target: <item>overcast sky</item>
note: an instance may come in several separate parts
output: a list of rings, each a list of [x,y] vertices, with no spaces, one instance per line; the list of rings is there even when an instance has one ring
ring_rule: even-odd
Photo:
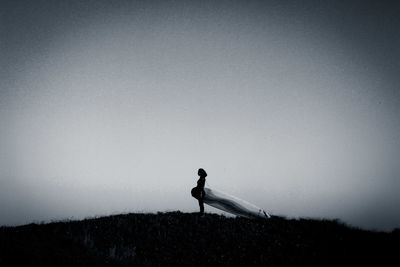
[[[190,196],[190,189],[197,184],[197,169],[201,167],[208,171],[207,184],[263,207],[269,213],[291,217],[337,218],[352,225],[368,229],[391,230],[400,225],[400,7],[392,1],[306,1],[92,1],[1,1],[0,13],[0,225],[17,225],[32,222],[115,214],[125,212],[148,212],[177,210],[193,212],[198,210],[197,201]],[[206,206],[206,212],[217,211]]]

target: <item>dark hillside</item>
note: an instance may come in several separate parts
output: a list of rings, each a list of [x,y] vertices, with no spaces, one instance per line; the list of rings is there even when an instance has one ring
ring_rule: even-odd
[[[279,217],[273,217],[268,220],[254,220],[242,218],[228,218],[214,214],[206,214],[205,218],[192,213],[171,212],[154,214],[126,214],[78,221],[58,222],[46,224],[32,224],[16,227],[0,227],[0,266],[59,266],[144,265],[148,266],[207,265],[215,264],[232,266],[237,265],[300,266],[319,266],[352,264],[377,264],[382,267],[397,260],[396,254],[399,250],[400,238],[397,230],[392,233],[374,232],[351,228],[336,221],[303,219],[297,220],[290,220]]]

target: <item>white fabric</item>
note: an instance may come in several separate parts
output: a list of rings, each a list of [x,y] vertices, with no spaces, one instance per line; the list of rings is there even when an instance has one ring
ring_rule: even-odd
[[[252,204],[240,199],[225,193],[207,187],[203,189],[205,192],[204,203],[216,208],[230,213],[239,216],[249,218],[253,218],[257,217],[268,218],[271,216],[260,208]]]

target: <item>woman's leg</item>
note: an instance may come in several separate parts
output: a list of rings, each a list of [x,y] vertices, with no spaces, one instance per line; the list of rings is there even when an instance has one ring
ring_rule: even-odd
[[[200,213],[200,214],[204,214],[204,199],[205,193],[203,189],[200,194],[200,196],[198,200],[199,201]]]
[[[199,200],[200,214],[204,214],[204,204],[203,199],[199,199],[198,202]]]

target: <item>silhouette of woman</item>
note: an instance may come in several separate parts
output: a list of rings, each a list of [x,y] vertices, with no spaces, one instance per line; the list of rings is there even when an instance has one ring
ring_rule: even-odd
[[[200,168],[198,171],[199,178],[197,182],[197,186],[192,189],[191,192],[192,196],[197,199],[198,199],[200,210],[200,215],[203,215],[204,213],[204,199],[205,193],[204,188],[207,174],[204,169]]]

